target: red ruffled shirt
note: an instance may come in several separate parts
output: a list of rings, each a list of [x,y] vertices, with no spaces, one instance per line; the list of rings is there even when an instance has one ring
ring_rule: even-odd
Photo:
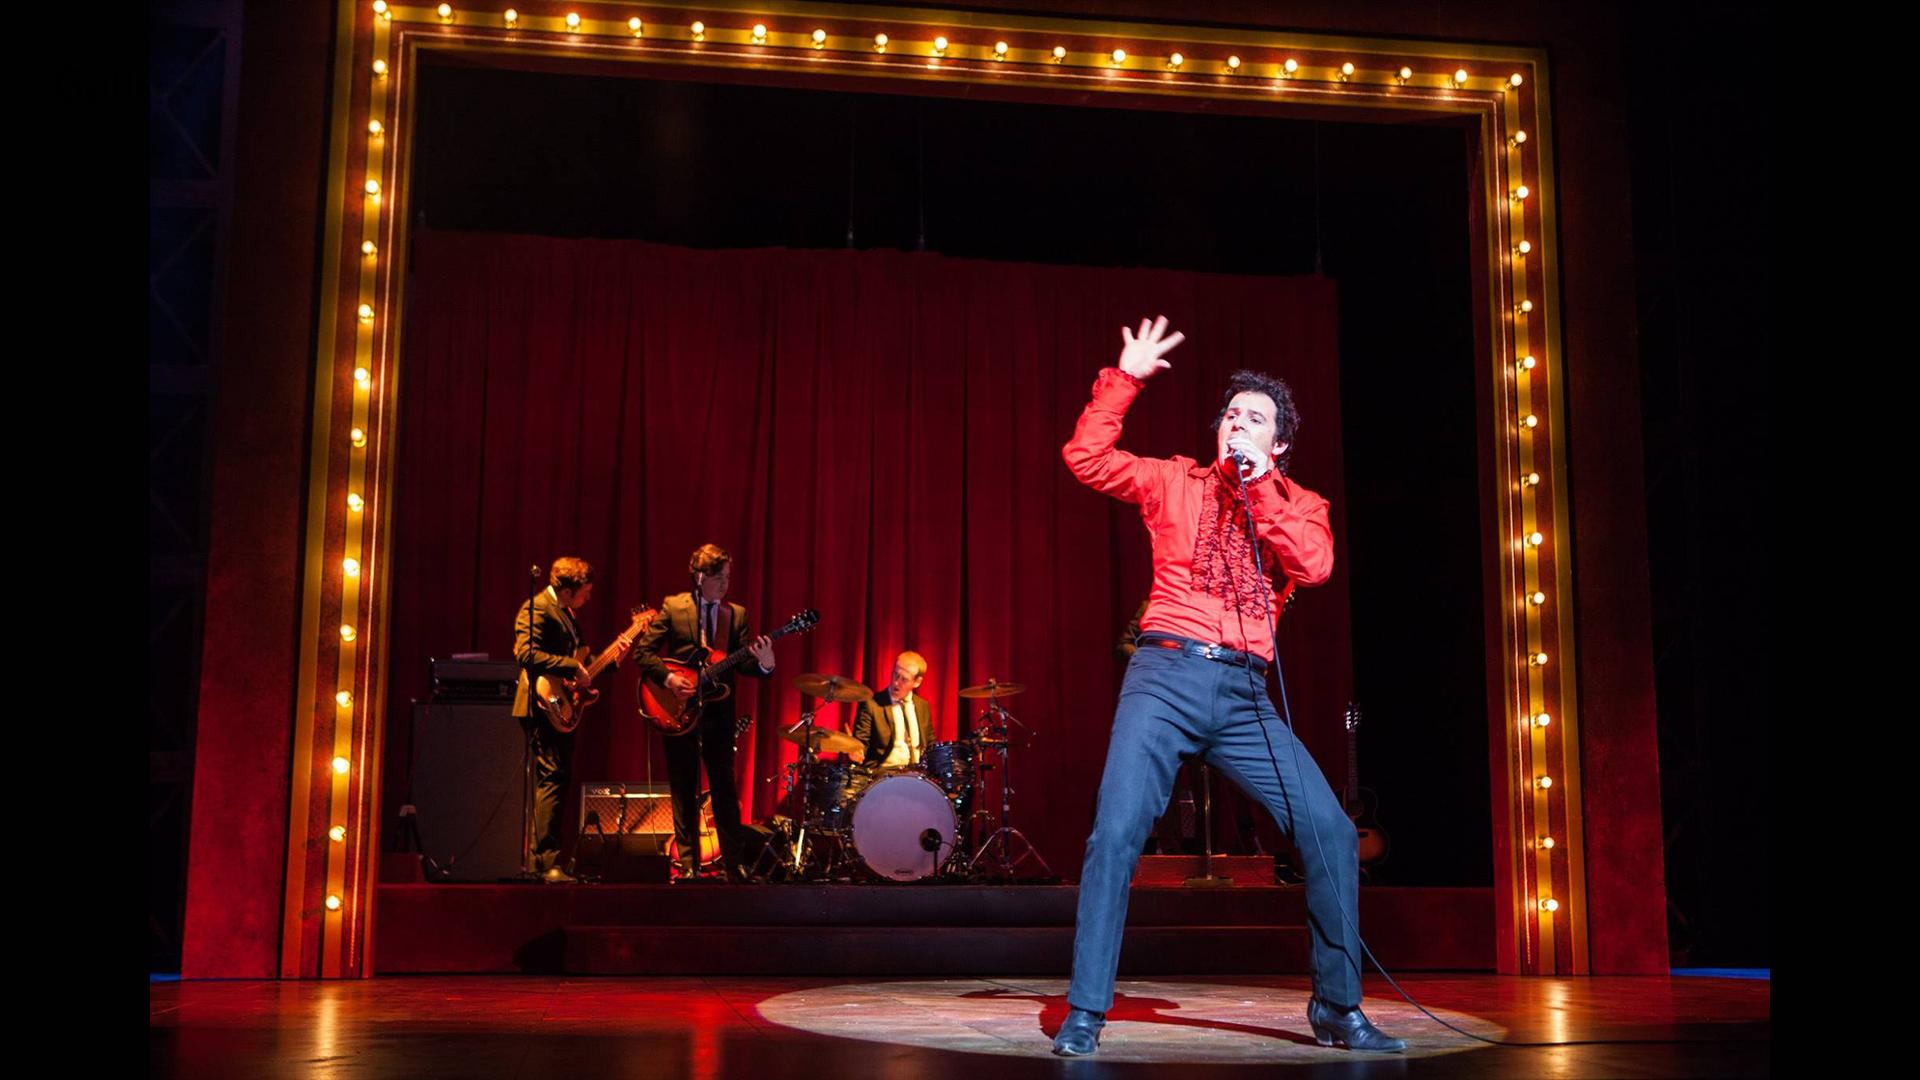
[[[1295,586],[1323,584],[1333,571],[1333,548],[1327,500],[1274,471],[1247,486],[1266,574],[1282,573],[1284,584],[1279,590],[1255,572],[1237,480],[1222,470],[1179,455],[1169,459],[1143,458],[1117,449],[1124,415],[1143,383],[1114,367],[1100,371],[1071,439],[1063,448],[1063,457],[1075,477],[1093,489],[1139,505],[1152,540],[1154,581],[1140,629],[1225,645],[1271,660],[1274,649],[1267,630],[1266,604],[1277,614],[1284,599]]]

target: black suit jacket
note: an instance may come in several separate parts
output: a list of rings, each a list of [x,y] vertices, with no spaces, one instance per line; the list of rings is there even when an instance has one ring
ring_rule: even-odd
[[[513,713],[514,718],[526,718],[534,715],[528,676],[529,669],[532,677],[571,678],[581,674],[582,666],[575,655],[581,646],[572,616],[549,590],[542,590],[533,597],[531,613],[525,601],[519,605],[515,623],[515,659],[523,668],[516,694]]]
[[[892,751],[896,737],[891,711],[894,705],[890,688],[884,689],[869,700],[861,703],[852,734],[865,745],[865,765],[880,765]],[[924,696],[916,694],[913,700],[922,753],[933,741],[930,704]]]

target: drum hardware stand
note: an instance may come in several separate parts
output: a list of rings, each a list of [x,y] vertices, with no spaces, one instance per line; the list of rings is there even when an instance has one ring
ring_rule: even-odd
[[[1211,794],[1210,771],[1208,766],[1204,761],[1200,763],[1200,780],[1202,788],[1202,825],[1204,836],[1202,875],[1185,879],[1183,886],[1194,888],[1216,888],[1231,887],[1234,881],[1226,875],[1215,875],[1212,868],[1213,842],[1211,827]]]
[[[815,711],[809,698],[808,703],[803,706],[800,723],[795,726],[804,730],[799,768],[801,783],[801,796],[796,824],[797,832],[793,847],[792,875],[796,878],[801,877],[807,843],[807,817],[811,807],[811,780],[816,757],[813,740]]]
[[[1001,826],[986,838],[969,862],[967,868],[969,875],[973,873],[996,841],[1000,841],[999,856],[988,864],[1009,883],[1015,880],[1015,868],[1030,857],[1037,861],[1048,877],[1054,877],[1050,867],[1021,831],[1010,825],[1010,807],[1012,790],[1009,760],[1012,739],[1008,723],[1025,728],[1012,714],[990,697],[984,714],[997,721],[1002,738],[999,748],[1002,786]],[[1024,849],[1018,858],[1011,858],[1011,842],[1017,838]],[[985,727],[990,731],[995,725],[990,722]]]

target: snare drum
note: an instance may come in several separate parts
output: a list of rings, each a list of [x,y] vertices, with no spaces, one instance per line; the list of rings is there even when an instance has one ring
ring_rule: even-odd
[[[853,794],[850,814],[852,847],[872,874],[893,881],[912,881],[932,876],[952,852],[957,835],[955,811],[946,792],[927,777],[911,772],[889,772]]]

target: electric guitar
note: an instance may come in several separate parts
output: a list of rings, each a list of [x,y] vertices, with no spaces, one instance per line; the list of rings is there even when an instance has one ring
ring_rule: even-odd
[[[696,726],[705,707],[725,699],[731,692],[731,687],[720,682],[723,676],[753,656],[750,644],[730,654],[723,655],[717,650],[710,650],[703,656],[697,654],[691,663],[662,658],[666,668],[666,676],[642,675],[639,686],[639,711],[654,725],[668,735],[683,735]],[[797,614],[784,625],[767,635],[772,640],[813,629],[818,620],[818,611],[807,609]],[[693,691],[683,695],[669,686],[666,679],[676,673],[696,677]]]
[[[544,675],[536,677],[534,699],[545,718],[557,730],[564,733],[576,730],[586,708],[599,699],[600,692],[590,686],[591,680],[622,655],[659,614],[658,610],[640,606],[632,609],[633,620],[629,628],[595,659],[589,661],[590,649],[582,645],[575,657],[586,669],[579,678],[557,679]]]

